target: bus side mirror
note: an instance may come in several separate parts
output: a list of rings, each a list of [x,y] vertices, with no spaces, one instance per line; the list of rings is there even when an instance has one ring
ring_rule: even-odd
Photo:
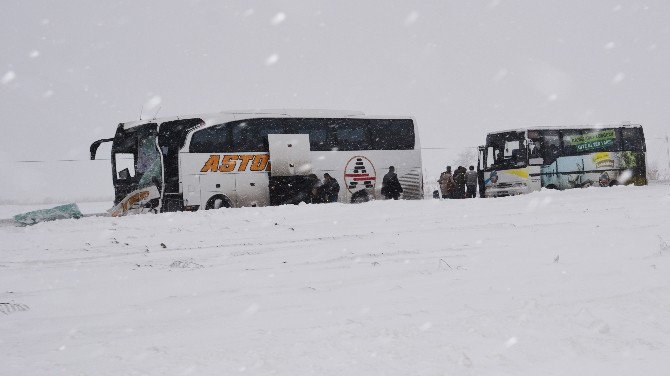
[[[102,143],[107,142],[113,141],[113,137],[108,139],[101,139],[94,142],[90,145],[90,156],[91,160],[95,160],[95,155],[96,157],[97,150]]]

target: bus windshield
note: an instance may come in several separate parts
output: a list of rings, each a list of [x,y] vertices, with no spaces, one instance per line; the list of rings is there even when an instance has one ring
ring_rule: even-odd
[[[526,148],[526,144],[524,132],[508,132],[487,135],[486,151],[487,155],[486,162],[486,168],[504,169],[525,167],[527,163]]]
[[[127,130],[121,128],[116,132],[112,149],[113,177],[117,202],[124,198],[127,194],[137,189],[155,186],[160,189],[162,179],[161,158],[156,141],[156,124],[146,124]]]

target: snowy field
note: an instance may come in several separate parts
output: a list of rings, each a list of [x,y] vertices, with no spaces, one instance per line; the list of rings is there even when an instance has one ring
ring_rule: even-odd
[[[411,202],[375,202],[359,205],[310,205],[110,218],[96,217],[39,224],[28,228],[0,226],[0,374],[5,375],[446,375],[667,375],[670,356],[670,186],[656,185],[645,187],[594,188],[561,192],[545,191],[514,198]],[[2,208],[9,215],[20,208]]]

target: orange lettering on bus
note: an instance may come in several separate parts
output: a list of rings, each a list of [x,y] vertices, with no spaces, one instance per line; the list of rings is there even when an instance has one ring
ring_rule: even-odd
[[[238,155],[225,155],[222,160],[219,169],[220,172],[229,172],[233,171],[236,165],[238,157]]]
[[[200,172],[204,173],[210,171],[215,172],[218,170],[219,164],[219,155],[211,155],[205,164],[202,168]]]
[[[129,210],[130,206],[131,207],[138,202],[148,197],[150,192],[146,191],[142,191],[135,194],[130,197],[124,202],[122,203],[122,207],[124,212]]]
[[[251,164],[250,169],[252,171],[263,171],[266,167],[268,163],[269,157],[269,156],[265,154],[263,155],[255,155]]]
[[[237,171],[239,172],[246,171],[250,161],[254,158],[254,155],[240,155],[240,164]]]

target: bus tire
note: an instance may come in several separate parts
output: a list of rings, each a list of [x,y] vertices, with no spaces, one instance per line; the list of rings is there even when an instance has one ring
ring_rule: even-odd
[[[557,189],[557,186],[552,184],[549,185],[545,187],[548,189],[552,189],[553,190]]]
[[[367,191],[365,190],[359,190],[361,191],[354,192],[351,197],[351,203],[362,203],[370,201],[370,197]]]
[[[207,202],[205,208],[205,210],[214,210],[224,208],[229,208],[232,206],[229,199],[223,195],[219,194],[211,197]]]
[[[619,182],[617,180],[613,180],[609,183],[609,187],[611,187],[619,185]]]

